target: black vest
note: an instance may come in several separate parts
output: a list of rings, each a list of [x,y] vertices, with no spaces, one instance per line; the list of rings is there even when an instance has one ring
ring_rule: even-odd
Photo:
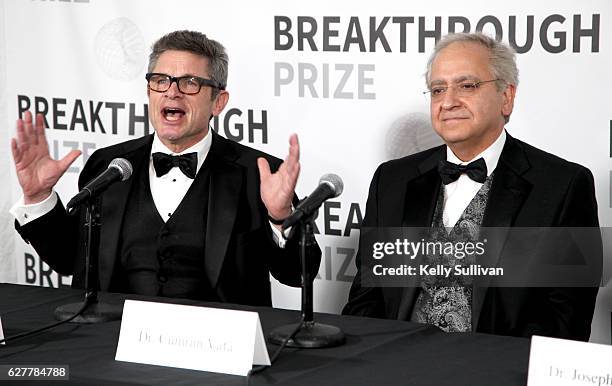
[[[210,172],[207,159],[204,163],[182,201],[165,224],[153,201],[150,189],[148,168],[150,162],[142,162],[143,167],[137,171],[123,219],[119,249],[120,254],[113,281],[115,290],[122,292],[146,295],[187,298],[201,300],[217,300],[214,292],[211,288],[206,276],[204,262],[205,241],[210,177]]]

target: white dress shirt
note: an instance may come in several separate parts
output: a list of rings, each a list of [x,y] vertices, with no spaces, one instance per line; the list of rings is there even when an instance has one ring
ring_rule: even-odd
[[[443,223],[445,227],[452,229],[466,208],[482,186],[483,184],[472,180],[465,174],[461,174],[457,180],[449,184],[444,186],[444,194]],[[503,129],[501,135],[489,147],[469,161],[461,161],[447,145],[447,161],[456,164],[465,165],[482,157],[486,163],[487,169],[487,177],[491,176],[497,165],[506,140],[506,133]]]
[[[156,175],[151,156],[149,159],[149,179],[151,194],[157,210],[165,223],[175,211],[191,186],[194,180],[186,176],[178,167],[174,167],[165,175],[158,177]],[[158,152],[171,155],[181,155],[195,152],[197,155],[197,162],[196,175],[200,170],[210,150],[212,142],[212,136],[209,131],[206,136],[199,142],[179,153],[174,153],[163,144],[156,134],[154,137],[151,151],[151,155]]]
[[[168,220],[175,211],[185,196],[194,180],[184,175],[178,167],[174,167],[165,175],[157,177],[155,172],[151,154],[158,152],[174,155],[179,155],[197,152],[197,163],[196,176],[208,156],[212,143],[212,135],[209,130],[207,134],[202,140],[180,153],[174,153],[163,144],[155,133],[149,161],[149,176],[150,188],[154,204],[164,223]],[[10,212],[22,226],[38,218],[51,211],[57,203],[58,197],[56,192],[52,191],[51,195],[40,203],[25,205],[23,196],[11,207]],[[270,224],[273,234],[273,239],[279,247],[284,248],[286,242],[281,233],[271,222]]]

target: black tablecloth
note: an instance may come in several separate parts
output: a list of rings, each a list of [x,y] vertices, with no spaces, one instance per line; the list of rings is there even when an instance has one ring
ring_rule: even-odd
[[[526,385],[530,339],[514,338],[472,333],[446,334],[433,327],[407,322],[323,314],[315,314],[315,321],[340,327],[347,336],[346,344],[337,348],[315,349],[285,349],[273,366],[249,379],[249,385],[356,385],[379,386],[384,385],[433,386],[448,385],[459,386]],[[70,381],[56,381],[60,385],[245,385],[245,377],[114,361],[120,326],[120,321],[92,325],[68,324],[49,331],[0,346],[0,364],[26,364],[33,365],[66,364],[70,366]],[[80,301],[83,297],[80,291],[4,284],[0,284],[0,315],[5,337],[26,331],[53,322],[53,310],[60,305]],[[120,304],[125,298],[258,311],[265,334],[275,327],[299,321],[299,312],[261,307],[254,307],[102,293],[99,298],[104,302]],[[49,381],[13,382],[18,385],[32,384],[49,385]],[[271,355],[278,346],[268,344],[268,349]]]

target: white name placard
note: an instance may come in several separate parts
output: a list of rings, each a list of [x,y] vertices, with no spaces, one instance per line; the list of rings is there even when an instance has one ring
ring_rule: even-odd
[[[531,344],[528,378],[528,386],[597,386],[612,385],[612,346],[545,337],[533,336]]]
[[[119,339],[115,359],[121,361],[149,364],[246,376],[252,365],[271,365],[258,314],[254,312],[230,310],[130,300],[126,300],[124,306]]]

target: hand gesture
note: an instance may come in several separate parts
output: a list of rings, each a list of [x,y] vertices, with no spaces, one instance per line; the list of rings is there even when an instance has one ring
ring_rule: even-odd
[[[60,160],[53,160],[50,155],[45,133],[44,120],[42,114],[37,114],[35,125],[32,121],[32,114],[27,111],[23,120],[17,119],[17,136],[11,140],[11,148],[19,183],[23,192],[25,204],[37,203],[47,198],[51,193],[58,180],[81,153],[79,150],[73,150]]]
[[[299,155],[299,144],[297,134],[292,134],[289,139],[289,153],[279,168],[276,173],[271,173],[269,165],[266,159],[262,158],[257,159],[260,176],[260,192],[262,200],[268,211],[269,216],[280,221],[291,214],[291,206],[298,177],[300,172]]]

